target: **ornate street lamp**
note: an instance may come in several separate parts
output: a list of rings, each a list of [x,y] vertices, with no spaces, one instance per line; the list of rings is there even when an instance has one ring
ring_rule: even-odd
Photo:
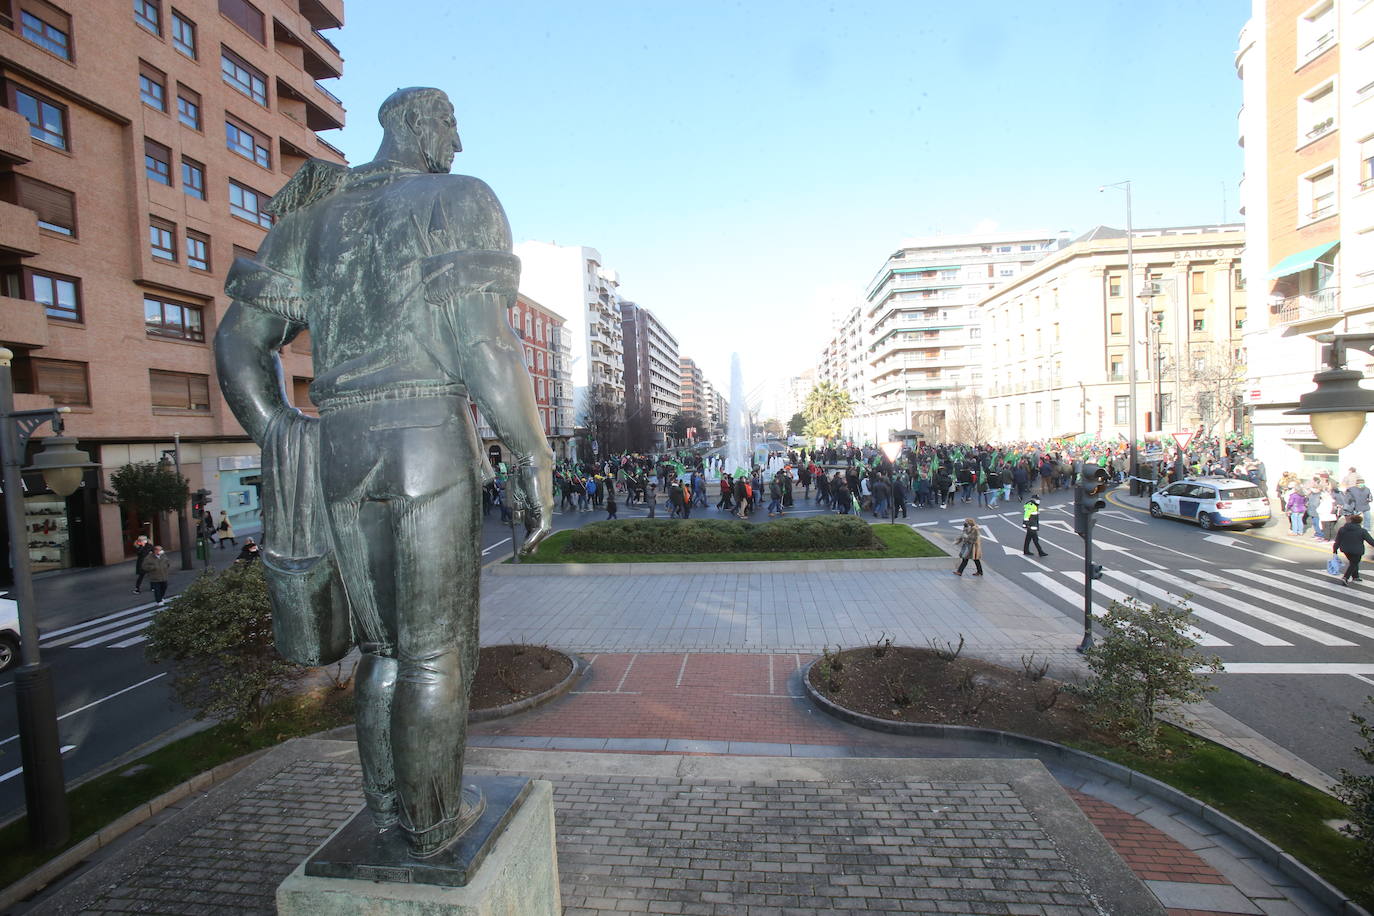
[[[1318,388],[1301,396],[1298,407],[1284,413],[1291,416],[1307,416],[1317,438],[1330,449],[1337,450],[1347,447],[1358,437],[1364,426],[1367,413],[1374,412],[1374,392],[1359,385],[1365,375],[1360,371],[1346,368],[1346,349],[1352,348],[1374,355],[1374,334],[1333,335],[1322,351],[1327,367],[1312,377]]]
[[[85,469],[95,466],[86,454],[74,448],[74,440],[62,436],[64,408],[15,411],[11,367],[13,352],[0,346],[0,462],[3,466],[3,485],[14,584],[12,590],[19,617],[22,662],[15,675],[17,713],[29,835],[34,845],[44,849],[59,849],[69,839],[70,827],[50,667],[40,662],[37,618],[28,552],[24,547],[25,524],[22,470],[40,470],[48,487],[64,498],[77,490]],[[58,435],[48,440],[30,468],[22,468],[26,445],[36,430],[49,423]]]

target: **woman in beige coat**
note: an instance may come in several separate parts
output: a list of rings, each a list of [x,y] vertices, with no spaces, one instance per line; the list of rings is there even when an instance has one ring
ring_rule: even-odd
[[[954,574],[961,577],[970,559],[975,563],[975,576],[983,576],[982,560],[981,533],[979,527],[973,518],[966,518],[960,534],[955,543],[958,548],[961,561]]]

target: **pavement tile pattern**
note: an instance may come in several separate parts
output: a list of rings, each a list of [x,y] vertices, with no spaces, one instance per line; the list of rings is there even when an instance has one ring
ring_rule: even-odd
[[[1209,864],[1179,842],[1148,823],[1127,813],[1105,801],[1072,789],[1069,794],[1118,853],[1139,877],[1146,880],[1222,884],[1230,883]]]

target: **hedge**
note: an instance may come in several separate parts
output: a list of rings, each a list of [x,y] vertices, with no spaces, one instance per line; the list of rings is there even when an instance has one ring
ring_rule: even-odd
[[[806,550],[887,549],[864,520],[850,516],[786,519],[764,524],[718,519],[637,519],[595,522],[574,531],[566,554],[588,553],[605,554],[687,554],[740,552],[761,553]]]

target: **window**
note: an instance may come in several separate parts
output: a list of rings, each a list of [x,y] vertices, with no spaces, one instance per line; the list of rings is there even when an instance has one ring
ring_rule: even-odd
[[[1300,184],[1299,222],[1308,222],[1326,218],[1336,213],[1336,186],[1334,165],[1330,165],[1301,179]]]
[[[53,147],[64,150],[68,149],[67,113],[66,108],[34,92],[11,85],[10,107],[22,114],[29,122],[31,136]]]
[[[57,406],[90,406],[88,367],[86,363],[63,360],[33,358],[29,360],[33,377],[33,393],[50,396]]]
[[[1359,146],[1360,178],[1359,190],[1363,191],[1374,187],[1374,135],[1361,141]]]
[[[271,152],[266,143],[271,142],[260,137],[252,130],[232,120],[226,120],[225,125],[227,147],[232,151],[249,160],[267,169],[271,168]]]
[[[149,230],[151,253],[152,257],[175,262],[177,258],[175,243],[176,228],[174,224],[155,217],[150,219]]]
[[[1198,332],[1205,331],[1206,325],[1205,310],[1199,309],[1194,309],[1192,315],[1192,325],[1193,331]]]
[[[1243,329],[1246,321],[1247,311],[1245,306],[1236,306],[1234,309],[1234,328],[1238,330]]]
[[[201,102],[199,94],[179,83],[178,87],[177,108],[178,118],[181,123],[197,131],[201,130]]]
[[[35,211],[38,225],[41,229],[71,237],[76,235],[75,197],[73,192],[50,185],[25,176],[10,173],[7,177],[7,199],[18,205]]]
[[[1298,146],[1313,141],[1333,131],[1336,127],[1337,101],[1333,82],[1329,81],[1300,97],[1298,108]]]
[[[1123,361],[1121,356],[1111,356],[1109,363],[1109,377],[1111,381],[1120,381],[1124,379]]]
[[[1299,18],[1297,25],[1298,66],[1302,65],[1323,53],[1336,43],[1336,17],[1334,11],[1334,0],[1326,0],[1311,8]]]
[[[272,216],[264,210],[269,197],[230,179],[229,190],[230,211],[233,215],[256,223],[265,228],[270,228],[272,224]]]
[[[166,75],[147,64],[140,62],[140,72],[139,83],[141,100],[147,106],[163,112],[167,111],[166,86]]]
[[[153,409],[191,411],[209,414],[209,389],[208,376],[149,369],[149,375]]]
[[[1012,247],[1009,245],[1003,245],[996,248],[997,253],[1008,253],[1012,251]]]
[[[981,336],[981,328],[973,327],[968,329],[968,333],[969,339],[979,339]]]
[[[191,59],[197,59],[196,27],[194,22],[184,17],[174,9],[171,14],[171,37],[173,46],[180,52]]]
[[[263,13],[246,0],[219,0],[219,12],[240,27],[259,43],[265,45],[265,18]]]
[[[170,186],[172,182],[170,169],[171,153],[169,148],[145,137],[145,173],[150,180]]]
[[[1243,269],[1239,267],[1233,270],[1233,289],[1236,291],[1244,291],[1246,286]]]
[[[1207,293],[1206,275],[1205,271],[1191,271],[1191,294],[1198,295]]]
[[[1060,340],[1060,324],[1056,322],[1052,324],[1053,330],[1053,341],[1057,344]]]
[[[222,77],[225,82],[241,92],[263,107],[267,107],[267,92],[265,76],[237,55],[226,49],[222,49]]]
[[[82,321],[79,279],[25,268],[21,270],[15,270],[5,275],[3,291],[5,295],[41,303],[45,306],[45,313],[48,318],[70,321]]]
[[[210,271],[209,237],[202,233],[191,230],[187,230],[185,242],[186,246],[186,263],[191,268],[204,271]]]
[[[204,165],[183,156],[181,165],[182,173],[182,184],[184,192],[188,195],[202,200],[206,200]]]
[[[72,60],[70,37],[70,18],[60,11],[44,6],[40,8],[36,7],[22,10],[20,16],[20,32],[25,39],[59,57],[66,60]],[[43,18],[34,11],[36,9],[48,18]]]
[[[150,32],[160,37],[162,33],[161,20],[160,0],[134,0],[133,6],[135,22]]]
[[[144,300],[146,333],[150,336],[165,337],[203,342],[205,338],[203,323],[203,312],[200,307],[152,296],[145,295]],[[154,406],[178,406],[176,405],[158,405]]]
[[[1111,335],[1118,335],[1122,334],[1122,313],[1112,313],[1109,317],[1109,331]]]
[[[1121,276],[1110,276],[1108,282],[1108,295],[1113,298],[1121,296]]]
[[[1119,426],[1129,424],[1129,396],[1114,396],[1114,423]]]

